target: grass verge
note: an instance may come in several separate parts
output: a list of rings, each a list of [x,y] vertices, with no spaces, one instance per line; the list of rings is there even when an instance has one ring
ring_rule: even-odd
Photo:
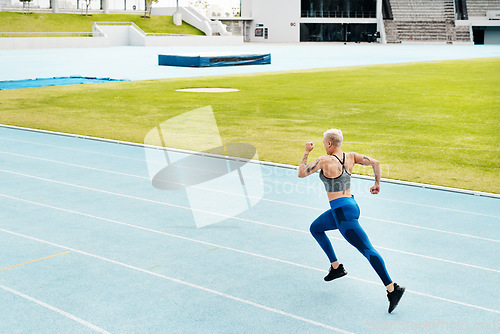
[[[496,193],[500,193],[499,170],[499,116],[500,76],[493,74],[500,72],[500,58],[479,59],[373,66],[279,73],[127,82],[0,91],[0,123],[122,140],[141,143],[150,129],[172,117],[205,106],[212,106],[224,142],[244,142],[256,146],[261,160],[298,165],[302,156],[304,142],[313,140],[318,146],[310,156],[311,160],[324,153],[321,146],[322,134],[328,128],[341,128],[344,133],[344,150],[360,152],[380,160],[383,167],[383,176],[389,178]],[[175,92],[176,88],[215,87],[238,88],[240,92],[212,94]],[[360,174],[371,174],[368,169],[361,167],[354,171]]]
[[[79,14],[47,13],[35,13],[27,14],[11,12],[0,12],[0,32],[91,32],[92,28],[93,22],[133,22],[147,33],[168,33],[179,34],[204,35],[204,33],[196,28],[184,22],[181,26],[174,25],[171,16],[164,16],[154,15],[147,19],[141,18],[144,13],[140,11],[138,15],[122,14],[94,14],[91,16],[83,16]]]

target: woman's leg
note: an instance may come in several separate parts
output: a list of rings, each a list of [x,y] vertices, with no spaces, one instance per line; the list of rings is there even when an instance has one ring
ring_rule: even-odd
[[[383,259],[379,253],[374,248],[370,242],[366,234],[360,225],[357,219],[355,219],[344,222],[344,226],[339,229],[346,240],[360,251],[370,263],[373,268],[377,273],[385,286],[391,285],[392,281],[388,273]]]
[[[387,296],[389,300],[389,307],[388,312],[391,313],[397,306],[405,291],[405,287],[400,286],[393,282],[389,276],[385,266],[384,260],[371,244],[366,234],[360,225],[358,221],[360,213],[359,208],[353,197],[349,198],[344,198],[340,201],[331,201],[330,203],[336,225],[346,240],[365,256],[384,284],[387,290]]]
[[[352,205],[348,205],[337,208],[333,210],[335,214],[339,230],[346,240],[363,254],[377,273],[386,287],[388,286],[392,287],[392,281],[388,273],[383,259],[379,253],[374,248],[370,242],[368,237],[358,221],[359,215],[359,209],[356,204]]]
[[[314,237],[329,259],[331,263],[337,262],[336,256],[330,241],[325,232],[325,231],[337,229],[331,210],[327,210],[322,214],[312,223],[310,227],[310,231],[313,237]]]

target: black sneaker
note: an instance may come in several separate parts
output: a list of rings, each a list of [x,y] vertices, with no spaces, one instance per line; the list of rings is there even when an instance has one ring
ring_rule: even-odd
[[[390,304],[389,307],[388,312],[390,313],[395,309],[403,295],[405,291],[405,287],[402,287],[395,283],[394,284],[394,291],[390,293],[388,292],[387,291],[387,296]]]
[[[323,277],[325,281],[329,281],[345,276],[347,273],[344,269],[343,265],[341,263],[337,269],[333,269],[332,265],[331,267],[330,265],[330,270],[327,276]]]

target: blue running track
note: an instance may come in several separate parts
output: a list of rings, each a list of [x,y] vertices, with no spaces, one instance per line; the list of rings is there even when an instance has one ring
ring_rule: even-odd
[[[356,177],[353,181],[353,191],[361,208],[360,222],[385,260],[390,274],[396,282],[407,286],[407,292],[394,314],[388,314],[385,290],[366,260],[336,232],[329,232],[336,252],[349,274],[344,278],[327,283],[323,281],[329,262],[308,231],[309,223],[329,206],[318,178],[298,179],[294,169],[251,162],[261,174],[245,176],[247,185],[262,185],[263,193],[250,209],[207,226],[197,227],[194,218],[195,205],[186,198],[184,186],[169,191],[154,188],[147,170],[146,147],[0,126],[0,318],[4,333],[207,333],[446,332],[452,328],[498,332],[500,316],[500,297],[499,293],[500,209],[498,198],[383,182],[381,194],[375,196],[368,194],[372,180]],[[201,189],[209,200],[222,189]],[[212,210],[204,210],[206,216],[221,215],[215,204]],[[179,159],[189,157],[188,152],[171,152]],[[198,157],[209,164],[211,157]],[[203,173],[203,168],[190,172]]]

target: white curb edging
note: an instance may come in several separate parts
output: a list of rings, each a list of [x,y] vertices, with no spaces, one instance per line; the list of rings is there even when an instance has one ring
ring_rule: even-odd
[[[156,146],[117,140],[96,137],[81,135],[59,132],[8,125],[4,124],[0,124],[0,127],[15,129],[20,130],[37,132],[83,139],[100,141],[104,142],[148,148],[171,151],[203,156],[249,162],[258,164],[291,169],[298,169],[298,166],[264,161],[254,160],[236,157],[232,157],[194,151]],[[415,187],[444,191],[453,192],[470,195],[495,198],[500,199],[500,194],[477,191],[441,186],[406,181],[382,178],[381,181],[383,182]],[[362,175],[355,175],[351,175],[356,178],[368,180],[373,180],[373,177]]]

